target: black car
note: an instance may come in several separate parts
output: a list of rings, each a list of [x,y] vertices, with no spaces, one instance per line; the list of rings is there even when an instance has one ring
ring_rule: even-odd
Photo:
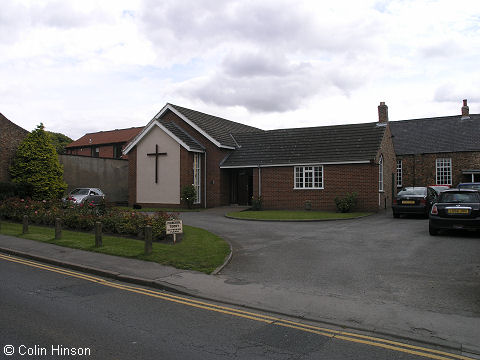
[[[417,214],[427,216],[432,205],[436,202],[438,195],[437,191],[431,187],[407,187],[402,189],[393,200],[392,211],[393,209],[393,217],[398,218],[402,214]]]
[[[430,235],[436,235],[439,230],[450,229],[459,229],[480,230],[480,192],[469,189],[450,189],[441,193],[437,202],[432,206],[429,217],[429,231]]]

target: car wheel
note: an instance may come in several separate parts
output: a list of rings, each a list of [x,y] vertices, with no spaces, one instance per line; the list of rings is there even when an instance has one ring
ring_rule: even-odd
[[[438,229],[436,229],[431,226],[429,226],[429,234],[432,236],[436,236],[438,233]]]
[[[393,212],[393,217],[395,218],[399,218],[400,216],[400,214],[395,212]]]

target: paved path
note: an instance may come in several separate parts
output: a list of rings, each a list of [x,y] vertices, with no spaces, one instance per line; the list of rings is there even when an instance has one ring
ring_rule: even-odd
[[[250,222],[228,219],[222,216],[229,209],[221,208],[194,213],[181,214],[186,224],[205,228],[225,238],[232,243],[234,250],[232,261],[219,275],[211,276],[191,271],[179,270],[153,263],[94,253],[0,235],[0,247],[45,258],[82,270],[97,269],[97,273],[116,278],[180,291],[197,296],[340,325],[419,339],[456,348],[480,353],[480,295],[480,239],[470,236],[450,236],[428,237],[425,219],[393,219],[384,214],[356,220],[314,223],[284,223]]]

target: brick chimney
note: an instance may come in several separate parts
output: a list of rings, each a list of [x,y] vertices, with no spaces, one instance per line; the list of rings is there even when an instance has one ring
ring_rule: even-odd
[[[386,102],[380,102],[380,104],[378,107],[378,111],[379,123],[387,123],[388,121],[388,106],[384,103]]]
[[[464,99],[463,101],[463,105],[461,109],[462,116],[461,117],[462,120],[469,119],[470,119],[469,114],[469,108],[467,104],[467,99]]]

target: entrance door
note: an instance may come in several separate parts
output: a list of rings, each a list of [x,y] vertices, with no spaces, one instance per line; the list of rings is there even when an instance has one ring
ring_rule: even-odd
[[[253,169],[234,169],[231,171],[230,182],[231,188],[230,195],[230,201],[232,204],[245,205],[249,205],[253,194]]]

